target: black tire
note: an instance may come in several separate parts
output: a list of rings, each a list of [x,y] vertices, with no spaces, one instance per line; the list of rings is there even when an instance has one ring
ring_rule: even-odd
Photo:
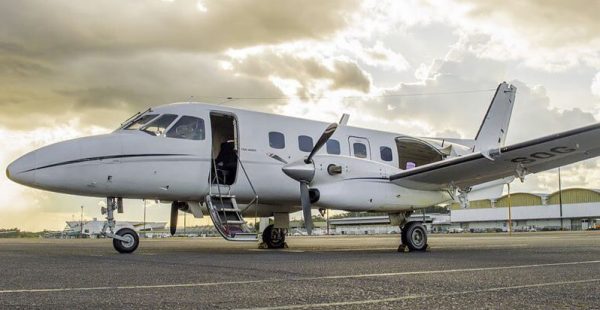
[[[123,228],[116,232],[117,236],[118,235],[125,238],[127,238],[131,241],[127,242],[121,241],[122,240],[113,239],[113,245],[115,249],[120,253],[124,254],[128,254],[134,252],[137,248],[139,244],[139,237],[137,233],[133,230],[128,228]]]
[[[425,228],[421,223],[417,222],[411,222],[406,224],[403,230],[402,236],[404,244],[407,245],[410,251],[425,251],[428,245],[427,242],[427,232]]]
[[[264,243],[266,244],[268,248],[275,249],[284,248],[285,244],[286,229],[282,229],[274,228],[273,225],[268,225],[265,229],[262,234],[262,238]]]

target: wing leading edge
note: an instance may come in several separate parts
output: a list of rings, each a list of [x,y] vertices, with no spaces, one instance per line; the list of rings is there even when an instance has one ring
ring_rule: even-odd
[[[448,189],[454,187],[465,189],[475,185],[511,176],[523,177],[527,174],[535,173],[573,163],[598,156],[600,156],[600,124],[591,125],[508,146],[493,150],[484,156],[481,152],[477,152],[462,156],[425,165],[393,175],[389,178],[393,183],[408,188],[426,190],[435,190]]]

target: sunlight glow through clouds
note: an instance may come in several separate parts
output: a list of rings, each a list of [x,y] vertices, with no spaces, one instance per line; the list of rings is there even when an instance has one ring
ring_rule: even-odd
[[[110,132],[104,128],[93,126],[82,129],[78,120],[73,120],[67,124],[55,127],[47,127],[37,128],[31,131],[12,131],[5,128],[0,128],[0,136],[4,138],[0,140],[0,167],[6,167],[11,162],[22,155],[37,148],[57,142],[78,137]],[[20,193],[26,190],[32,190],[8,180],[3,173],[0,179],[0,196],[8,202],[20,195]],[[1,204],[0,208],[7,207],[7,204]]]
[[[28,151],[51,143],[81,136],[108,132],[125,115],[149,106],[179,101],[192,95],[278,98],[271,100],[233,100],[231,106],[331,122],[337,121],[342,113],[350,113],[350,125],[420,136],[452,134],[471,139],[490,99],[488,94],[381,98],[388,94],[470,90],[494,87],[504,79],[520,84],[513,122],[509,134],[520,133],[540,136],[558,128],[565,130],[594,121],[589,112],[600,111],[600,38],[598,32],[597,1],[555,1],[531,0],[505,5],[489,0],[367,0],[363,1],[333,0],[313,4],[284,0],[273,2],[247,0],[241,1],[171,0],[123,3],[116,0],[104,0],[96,8],[73,1],[38,2],[23,0],[0,4],[0,42],[15,42],[0,59],[0,97],[0,168]],[[0,180],[1,210],[37,210],[30,218],[19,215],[25,228],[44,224],[44,216],[60,227],[68,205],[84,201],[95,206],[97,201],[79,197],[68,197],[26,188],[7,180],[3,172]],[[563,177],[567,185],[600,187],[600,169],[589,161],[564,168]],[[543,191],[555,191],[555,172],[532,175],[521,188]],[[155,208],[160,220],[168,219],[168,208]],[[141,201],[131,202],[134,216],[139,216]],[[90,18],[73,18],[64,13],[85,16]],[[585,93],[571,101],[573,93]],[[535,115],[536,122],[527,123]]]
[[[591,91],[593,95],[599,98],[600,98],[600,72],[598,72],[594,77],[591,86]]]

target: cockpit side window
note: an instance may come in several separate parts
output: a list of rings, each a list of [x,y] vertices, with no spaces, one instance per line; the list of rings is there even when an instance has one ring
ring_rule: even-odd
[[[125,128],[123,129],[130,130],[139,130],[142,126],[146,124],[157,116],[159,114],[147,114],[140,117]]]
[[[159,117],[147,125],[143,126],[141,130],[152,135],[158,136],[162,135],[169,126],[177,117],[177,115],[171,114],[164,114]]]
[[[166,136],[170,138],[186,139],[191,140],[205,140],[205,125],[203,119],[189,116],[182,116],[171,129],[167,132]]]

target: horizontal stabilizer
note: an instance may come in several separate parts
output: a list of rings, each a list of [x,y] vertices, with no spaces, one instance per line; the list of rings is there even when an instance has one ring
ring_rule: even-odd
[[[527,174],[539,172],[595,157],[600,155],[600,123],[584,127],[492,150],[488,152],[485,156],[478,152],[421,166],[413,169],[404,171],[390,177],[391,182],[404,187],[425,190],[441,190],[455,187],[466,189],[478,184],[513,176],[522,178]]]

